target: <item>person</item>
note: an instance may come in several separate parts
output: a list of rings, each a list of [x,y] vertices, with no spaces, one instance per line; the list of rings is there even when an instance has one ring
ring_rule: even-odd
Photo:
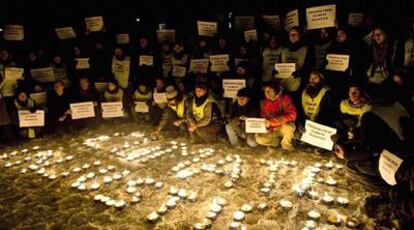
[[[71,84],[68,73],[68,70],[66,65],[63,61],[61,55],[57,54],[53,57],[53,59],[51,65],[52,68],[55,76],[56,80],[60,80],[65,83],[66,88],[70,88]]]
[[[62,130],[70,124],[70,110],[69,106],[70,100],[69,96],[65,89],[64,83],[59,80],[54,82],[54,86],[53,90],[47,96],[47,121],[49,122],[50,126],[49,125],[50,130],[54,130],[56,128],[63,128]]]
[[[340,114],[346,114],[351,115],[356,117],[359,124],[361,118],[363,114],[371,110],[373,108],[372,107],[369,103],[369,97],[358,83],[354,83],[349,86],[348,91],[348,98],[341,101],[340,104]]]
[[[151,133],[151,136],[155,136],[158,137],[163,129],[168,126],[173,127],[178,127],[181,133],[188,133],[188,128],[186,120],[186,112],[191,105],[191,101],[189,97],[180,93],[172,86],[168,86],[166,89],[166,96],[168,100],[168,107],[164,111],[162,115],[161,119],[154,132]]]
[[[246,142],[249,147],[256,147],[257,145],[254,134],[249,134],[245,132],[245,122],[246,118],[254,118],[259,117],[259,111],[258,107],[251,98],[251,94],[248,88],[241,88],[237,93],[237,100],[231,106],[229,110],[228,118],[228,122],[225,126],[225,128],[230,144],[237,147],[240,146],[239,138],[246,139]]]
[[[9,140],[10,140],[11,126],[10,128],[11,121],[8,107],[7,106],[3,96],[2,95],[2,90],[4,86],[5,82],[5,79],[2,72],[0,72],[0,140],[5,142]]]
[[[155,77],[155,86],[152,91],[153,93],[153,99],[152,103],[150,107],[150,115],[152,120],[152,124],[155,125],[159,123],[161,118],[164,111],[167,107],[169,103],[156,101],[156,94],[161,95],[159,94],[164,94],[166,89],[166,84],[165,81],[167,80],[160,76]]]
[[[24,110],[28,110],[31,112],[35,112],[38,108],[35,101],[31,98],[30,98],[25,90],[21,88],[16,89],[16,90],[14,102],[14,108],[13,117],[12,119],[15,126],[18,131],[19,136],[23,138],[30,138],[30,139],[34,138],[39,135],[40,131],[40,128],[19,128],[19,114],[18,116],[19,111]]]
[[[100,102],[101,101],[98,93],[95,87],[91,87],[90,84],[89,79],[86,75],[83,75],[79,76],[77,85],[74,88],[72,92],[71,101],[74,103],[88,102],[92,102],[94,107],[95,115],[95,117],[99,117],[96,115],[100,112],[99,111],[98,107]],[[75,122],[81,126],[85,126],[90,122],[98,120],[94,118],[88,118],[86,119],[82,119]]]
[[[327,28],[324,28],[317,30],[317,36],[315,40],[313,48],[314,60],[315,60],[313,68],[316,70],[320,70],[323,65],[325,61],[327,52],[332,44],[332,41],[330,37],[330,32]]]
[[[133,94],[132,98],[132,102],[130,108],[134,121],[140,121],[142,118],[147,122],[151,121],[151,116],[149,112],[149,108],[151,104],[153,93],[149,85],[142,81],[137,84],[137,87]],[[144,111],[145,109],[137,113],[136,106],[139,103],[145,103],[148,107],[148,111]]]
[[[260,109],[261,117],[266,119],[265,124],[268,132],[263,134],[255,134],[256,142],[261,145],[272,147],[277,147],[280,145],[285,150],[293,150],[292,140],[294,136],[294,133],[296,128],[294,123],[297,117],[297,110],[290,96],[283,94],[278,82],[274,81],[263,84],[263,89],[265,97],[260,103]]]
[[[124,91],[123,89],[119,87],[118,82],[117,80],[113,78],[109,83],[108,81],[107,89],[105,90],[103,98],[105,102],[123,102],[124,95]]]
[[[113,73],[116,80],[117,80],[118,84],[121,89],[125,90],[129,87],[128,86],[130,79],[130,56],[126,54],[124,49],[120,47],[117,47],[114,52],[114,55],[112,61],[112,73]]]
[[[261,61],[262,65],[261,69],[262,71],[261,80],[265,82],[268,81],[272,80],[273,77],[272,72],[274,69],[275,63],[279,63],[281,62],[281,58],[282,48],[277,37],[275,35],[271,36],[266,47],[265,47],[261,53]]]
[[[169,75],[172,69],[172,63],[173,53],[171,49],[170,44],[168,41],[164,41],[161,46],[161,49],[159,53],[159,61],[161,68],[162,76],[166,79]]]
[[[208,89],[207,84],[203,83],[197,83],[195,87],[195,95],[188,110],[187,109],[186,118],[189,126],[188,130],[191,138],[191,142],[194,143],[201,141],[206,142],[212,142],[216,140],[219,133],[222,127],[221,122],[221,116],[220,111],[218,107],[214,98],[208,93]]]

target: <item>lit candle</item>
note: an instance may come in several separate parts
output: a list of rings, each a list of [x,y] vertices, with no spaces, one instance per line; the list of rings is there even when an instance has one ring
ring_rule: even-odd
[[[317,223],[313,220],[308,220],[305,222],[305,226],[310,229],[313,229],[317,227]]]
[[[206,218],[213,220],[215,220],[217,216],[217,213],[215,212],[210,211],[206,214]]]
[[[311,190],[308,192],[308,197],[311,199],[316,200],[320,197],[319,196],[318,192],[314,191],[315,190]]]
[[[337,181],[330,176],[325,180],[325,182],[326,184],[332,186],[333,186],[337,185]]]
[[[213,203],[211,206],[210,210],[213,212],[219,213],[219,211],[220,213],[222,209],[221,205],[217,204],[218,203]]]
[[[258,210],[263,211],[267,209],[268,208],[268,204],[264,203],[260,203],[257,207]]]
[[[136,192],[136,188],[134,187],[128,187],[126,191],[127,191],[127,193],[131,194]]]
[[[237,211],[233,213],[233,219],[236,221],[240,221],[244,219],[245,217],[245,213],[241,211]]]
[[[280,203],[280,204],[284,209],[288,209],[287,210],[292,208],[293,207],[293,203],[291,201],[287,200],[283,199],[285,200],[281,200]]]
[[[153,185],[155,182],[156,181],[152,178],[149,177],[145,179],[145,184],[148,185]]]
[[[177,195],[178,191],[178,189],[176,187],[172,186],[171,188],[170,186],[169,194],[173,195]]]
[[[233,182],[229,181],[227,181],[227,183],[226,181],[224,185],[225,187],[226,188],[232,188],[233,186]]]
[[[325,168],[330,169],[332,169],[334,166],[333,162],[331,160],[323,166],[325,166]]]
[[[299,186],[295,186],[294,191],[295,195],[299,197],[302,197],[304,194],[304,190],[300,187],[302,186],[297,185]]]
[[[327,219],[328,223],[332,224],[333,225],[339,226],[340,225],[342,221],[341,220],[340,215],[337,211],[332,209],[333,210],[328,210],[327,213]]]
[[[248,213],[252,211],[253,207],[249,204],[245,204],[241,206],[241,211],[246,212],[244,213]]]
[[[334,198],[327,193],[325,191],[325,195],[322,197],[322,201],[327,204],[329,204],[333,202]]]
[[[122,175],[120,174],[114,174],[113,177],[114,180],[120,180],[122,177]]]
[[[152,212],[147,216],[147,220],[151,222],[156,222],[158,220],[159,216],[157,212],[154,211]]]
[[[163,187],[163,183],[161,182],[156,182],[155,184],[155,188],[160,189]]]
[[[337,197],[336,201],[340,204],[345,206],[349,204],[349,200],[347,198],[343,197]]]
[[[104,196],[100,194],[96,194],[98,195],[95,195],[93,199],[94,199],[94,201],[98,202],[102,200],[100,199]]]
[[[91,189],[95,190],[99,189],[100,185],[99,183],[94,183],[91,185]]]
[[[136,196],[132,196],[131,202],[134,204],[139,203],[140,202],[140,198]]]
[[[313,219],[318,219],[320,218],[320,214],[319,212],[315,210],[312,210],[308,212],[308,217],[312,218]]]
[[[195,192],[190,192],[188,196],[188,200],[191,202],[195,202],[197,199],[197,193]]]
[[[168,209],[169,208],[165,205],[163,203],[157,211],[158,214],[163,215],[166,213],[167,213]]]
[[[359,224],[360,224],[358,220],[358,219],[352,217],[348,217],[346,220],[346,224],[348,228],[353,229],[357,229],[359,228]]]
[[[187,191],[186,190],[182,188],[183,189],[179,189],[178,194],[178,196],[182,199],[186,199],[187,197]]]
[[[112,181],[113,180],[112,177],[108,176],[105,176],[103,180],[104,183],[106,184],[110,184]]]

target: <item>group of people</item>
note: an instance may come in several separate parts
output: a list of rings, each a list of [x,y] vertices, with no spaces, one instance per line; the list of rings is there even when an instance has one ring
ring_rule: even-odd
[[[101,102],[123,102],[124,117],[119,119],[150,123],[154,126],[151,135],[158,137],[166,128],[178,135],[187,136],[194,142],[212,143],[223,136],[235,147],[246,145],[253,148],[257,146],[280,147],[286,151],[297,149],[328,152],[300,141],[300,137],[305,131],[305,121],[308,120],[337,129],[337,134],[331,137],[335,144],[333,151],[338,158],[346,160],[349,170],[370,188],[381,193],[384,197],[412,202],[414,175],[413,157],[414,115],[414,32],[404,40],[394,38],[382,27],[367,19],[362,28],[355,28],[340,24],[335,28],[325,28],[307,31],[298,26],[293,27],[286,31],[275,31],[268,27],[259,33],[258,40],[246,42],[239,32],[233,31],[221,31],[214,37],[196,36],[188,40],[178,39],[174,42],[164,41],[158,44],[148,33],[142,33],[128,45],[115,44],[109,32],[97,32],[69,41],[61,41],[55,49],[47,50],[43,47],[31,47],[23,54],[15,51],[16,44],[9,44],[3,41],[0,50],[0,88],[7,83],[6,68],[19,67],[24,69],[24,77],[18,81],[13,93],[2,94],[0,98],[0,142],[15,138],[31,138],[75,125],[84,125],[100,118],[76,121],[71,119],[70,103],[92,101],[98,115]],[[398,185],[391,187],[381,180],[378,170],[379,157],[385,149],[405,160],[397,176]],[[194,59],[207,59],[212,55],[229,54],[228,70],[220,72],[209,69],[205,72],[189,72],[190,62]],[[19,128],[18,110],[35,111],[40,109],[46,111],[46,128]],[[235,98],[224,98],[222,79],[244,79],[246,87],[239,89]],[[328,69],[326,57],[329,53],[349,56],[349,63],[344,71]],[[246,133],[244,121],[248,118],[265,118],[266,133]],[[55,77],[55,82],[39,82],[31,73],[31,69],[52,67]],[[281,77],[275,67],[275,63],[295,63],[295,70],[290,77]],[[47,91],[46,102],[37,102],[30,95]],[[176,76],[173,70],[177,66],[186,68],[184,75]],[[137,102],[146,103],[148,111],[136,111]],[[161,102],[155,100],[154,94],[164,94],[168,100]],[[100,83],[105,83],[103,88],[97,87]],[[410,214],[414,216],[413,205]],[[87,60],[87,64],[79,62]]]

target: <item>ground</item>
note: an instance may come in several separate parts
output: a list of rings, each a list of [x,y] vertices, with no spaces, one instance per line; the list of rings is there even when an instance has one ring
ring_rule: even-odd
[[[321,229],[346,229],[346,219],[353,216],[361,223],[359,228],[372,229],[382,226],[381,217],[368,218],[364,204],[366,198],[372,194],[364,190],[362,186],[349,178],[342,162],[337,161],[333,155],[319,155],[297,151],[285,152],[278,149],[269,150],[265,148],[233,148],[223,139],[211,145],[198,144],[192,145],[186,140],[163,137],[156,141],[146,137],[150,127],[129,123],[107,123],[94,128],[86,128],[61,135],[48,135],[39,139],[0,147],[0,229],[191,229],[197,223],[202,223],[217,197],[224,199],[227,203],[211,223],[211,229],[229,229],[234,213],[245,204],[251,205],[254,209],[246,214],[240,224],[248,229],[302,229],[307,223],[309,210],[317,210],[322,216],[315,221]],[[186,190],[188,194],[193,193],[198,195],[196,200],[181,199],[174,208],[170,209],[156,221],[151,222],[146,219],[150,213],[159,209],[170,198],[171,187]],[[160,188],[150,185],[134,186],[141,195],[140,203],[132,203],[133,194],[127,192],[127,182],[136,181],[140,178],[147,182],[149,178],[153,178]],[[125,200],[126,206],[122,209],[106,206],[105,203],[93,201],[97,193],[118,201]],[[302,198],[293,191],[297,186],[308,182],[309,190],[319,192],[319,199],[311,199],[306,193]],[[82,184],[86,186],[85,192],[73,187],[75,182],[82,181],[92,171],[96,175]],[[342,223],[337,226],[329,224],[327,218],[330,212],[336,214]],[[120,174],[120,179],[108,184],[103,183],[104,176],[109,177]],[[283,208],[279,202],[283,200],[293,201],[293,208]],[[336,200],[328,205],[320,199],[327,194]],[[350,200],[349,205],[341,205],[336,201],[339,196]],[[258,211],[257,206],[263,203],[268,204],[268,209]],[[389,226],[397,225],[392,216],[387,216]],[[268,194],[261,192],[267,181],[270,189]],[[116,166],[104,174],[99,171],[109,166]],[[333,178],[338,185],[328,185],[325,181]],[[90,188],[93,182],[101,185],[97,191]],[[326,168],[325,164],[332,161],[333,169]],[[225,184],[230,185],[230,180],[234,185],[228,189]],[[65,160],[67,156],[73,156],[73,160]],[[241,177],[237,180],[238,168]],[[309,171],[320,171],[313,174]]]

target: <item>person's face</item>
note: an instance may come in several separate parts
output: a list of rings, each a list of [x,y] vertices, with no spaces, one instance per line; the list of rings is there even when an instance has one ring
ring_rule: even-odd
[[[157,79],[156,82],[156,88],[158,89],[162,89],[164,86],[164,81],[159,79]]]
[[[89,82],[88,79],[82,78],[81,80],[80,78],[79,84],[81,89],[83,90],[87,90],[89,86]]]
[[[99,42],[95,44],[95,49],[98,50],[102,50],[103,48],[103,44]]]
[[[361,93],[359,89],[360,88],[354,87],[350,87],[349,92],[349,98],[352,103],[357,104],[359,103],[360,99]]]
[[[195,91],[196,98],[197,97],[199,98],[205,96],[207,92],[204,88],[196,88]]]
[[[239,50],[240,54],[242,55],[246,55],[247,53],[247,48],[243,46],[241,46]]]
[[[205,40],[200,40],[198,44],[200,48],[201,47],[206,47],[207,44]]]
[[[224,39],[219,39],[218,43],[220,47],[221,48],[225,48],[227,44],[226,40]]]
[[[37,60],[37,56],[34,52],[30,52],[29,55],[29,59],[32,63],[33,62]]]
[[[327,40],[329,39],[329,35],[328,31],[324,28],[320,30],[320,34],[319,35],[322,40]]]
[[[300,41],[300,34],[299,32],[295,30],[291,30],[289,33],[289,38],[290,42],[294,44]]]
[[[184,92],[186,91],[186,88],[184,84],[180,82],[180,84],[179,82],[177,86],[179,91]]]
[[[56,58],[55,56],[53,60],[55,64],[61,64],[62,62],[62,60],[60,56],[56,56]]]
[[[277,40],[275,38],[271,38],[269,41],[269,47],[273,49],[277,47],[278,43],[277,45]]]
[[[108,90],[111,91],[115,90],[116,89],[116,85],[113,83],[109,83],[108,86]]]
[[[23,92],[18,95],[18,100],[21,102],[25,102],[27,98],[27,97],[26,93]]]
[[[116,48],[114,52],[116,57],[119,58],[123,57],[123,51],[121,49],[117,48]]]
[[[56,82],[54,85],[54,89],[55,91],[58,95],[62,95],[64,90],[64,85],[60,82]]]
[[[274,100],[276,98],[277,94],[273,88],[268,86],[267,86],[263,88],[265,96],[265,97],[270,100]]]
[[[45,55],[45,51],[43,49],[39,49],[37,53],[37,54],[39,58],[43,58]]]
[[[342,30],[338,30],[337,33],[336,40],[338,43],[342,43],[346,42],[347,38],[347,37],[346,33]]]
[[[374,41],[378,44],[381,44],[385,42],[386,40],[386,34],[380,29],[375,29],[373,32],[373,37]]]
[[[396,74],[393,76],[393,81],[398,85],[402,85],[403,83],[401,76],[400,76]]]
[[[237,67],[237,70],[236,68],[237,75],[242,76],[244,76],[246,73],[246,69],[242,67]]]
[[[311,73],[309,80],[309,84],[313,86],[315,86],[319,84],[321,80],[319,76],[320,75],[314,74],[316,73]]]
[[[145,38],[140,38],[140,42],[139,40],[140,43],[140,47],[145,48],[148,46],[148,40]]]
[[[183,51],[184,47],[182,45],[178,44],[176,44],[173,49],[175,53],[181,53]]]
[[[168,52],[170,50],[170,46],[167,44],[163,44],[162,47],[162,51],[164,52]]]
[[[244,106],[248,103],[249,99],[248,97],[240,96],[239,97],[238,95],[237,100],[239,106]]]
[[[6,61],[9,57],[9,55],[8,51],[4,50],[3,49],[0,53],[0,58],[2,61]]]
[[[74,47],[74,55],[76,56],[80,56],[81,51],[79,47]]]

